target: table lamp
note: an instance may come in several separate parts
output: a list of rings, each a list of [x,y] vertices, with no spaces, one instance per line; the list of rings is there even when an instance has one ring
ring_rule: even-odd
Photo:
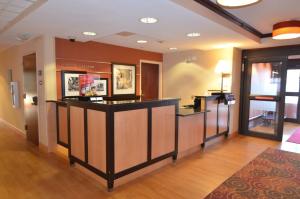
[[[219,74],[221,74],[221,92],[222,94],[224,90],[223,86],[224,88],[224,78],[230,77],[231,76],[230,71],[231,71],[231,67],[229,61],[225,60],[219,60],[219,61],[215,69],[215,72]]]

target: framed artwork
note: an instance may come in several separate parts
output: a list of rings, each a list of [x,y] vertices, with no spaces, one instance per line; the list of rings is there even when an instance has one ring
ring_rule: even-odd
[[[61,74],[62,95],[63,99],[65,97],[71,97],[80,96],[80,90],[79,79],[79,75],[84,74],[86,74],[86,72],[76,71],[62,71]]]
[[[136,65],[118,64],[112,64],[112,95],[135,95],[136,93]]]
[[[108,79],[106,78],[100,78],[100,76],[99,75],[95,75],[87,74],[85,75],[79,75],[80,95],[81,96],[108,96]]]

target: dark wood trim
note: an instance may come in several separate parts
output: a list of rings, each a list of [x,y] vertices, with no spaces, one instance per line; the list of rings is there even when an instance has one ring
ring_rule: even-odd
[[[71,156],[69,157],[70,161],[71,162],[75,163],[75,162],[86,168],[95,173],[101,177],[105,179],[107,179],[107,175],[103,172],[90,165],[84,161],[81,160],[73,156]]]
[[[266,38],[273,37],[273,34],[271,33],[265,33],[267,34],[262,34],[261,38]]]
[[[200,4],[210,10],[221,16],[231,22],[237,25],[247,31],[255,35],[260,38],[272,37],[272,33],[264,34],[239,18],[227,11],[215,3],[209,0],[193,0],[196,2]]]
[[[282,53],[281,56],[271,56],[263,57],[257,56],[251,57],[243,56],[244,62],[245,63],[244,68],[244,73],[241,79],[241,94],[240,92],[241,100],[241,105],[242,109],[240,117],[240,131],[239,129],[240,134],[270,139],[275,140],[282,140],[283,132],[284,110],[285,103],[284,94],[286,82],[286,76],[287,56],[285,56]],[[278,102],[277,108],[279,118],[278,125],[276,129],[276,134],[272,135],[269,135],[249,130],[248,125],[249,121],[249,117],[250,101],[253,100],[257,101],[258,100],[250,96],[251,82],[251,68],[253,63],[266,63],[269,62],[273,63],[277,62],[281,64],[281,76],[280,95],[276,97],[272,100],[267,100],[261,99],[263,101],[273,101]],[[258,52],[254,52],[255,55]]]
[[[83,161],[71,155],[72,148],[70,143],[69,156],[70,164],[78,163],[103,178],[107,180],[107,185],[108,191],[112,190],[114,186],[114,180],[124,176],[148,166],[165,159],[172,157],[174,161],[177,159],[178,149],[178,118],[176,115],[177,114],[179,105],[178,104],[179,99],[168,99],[164,100],[142,101],[137,101],[134,103],[128,103],[112,104],[114,103],[101,104],[90,102],[83,102],[75,100],[70,100],[66,102],[68,106],[68,124],[69,144],[71,139],[70,118],[70,107],[74,106],[75,107],[84,108],[84,140],[85,160]],[[143,163],[124,170],[117,173],[115,173],[115,159],[114,126],[114,113],[122,111],[127,111],[139,109],[145,109],[145,107],[148,111],[148,124],[147,161]],[[157,107],[168,106],[171,105],[175,106],[175,136],[174,144],[175,146],[174,151],[156,158],[152,159],[151,155],[152,149],[152,108]],[[88,133],[87,124],[88,120],[87,115],[87,111],[88,109],[106,112],[106,173],[100,171],[92,166],[88,162]]]
[[[67,143],[62,142],[59,138],[60,138],[60,131],[59,127],[60,123],[59,108],[60,107],[66,107],[67,109],[67,104],[63,102],[58,102],[50,101],[56,103],[56,123],[57,139],[57,144],[58,144],[66,148],[69,148],[69,144]]]
[[[88,121],[87,110],[85,107],[84,112],[84,142],[85,158],[85,162],[88,163]]]
[[[148,143],[146,144],[148,144],[147,149],[147,159],[149,162],[152,158],[152,125],[148,125],[148,139],[147,137],[148,141],[147,139]],[[147,108],[148,112],[148,124],[151,124],[152,122],[152,108]]]
[[[245,50],[242,51],[242,57],[247,60],[250,59],[252,59],[259,58],[260,60],[265,59],[275,58],[282,59],[288,59],[288,56],[293,55],[300,55],[300,45],[298,44],[296,45],[290,45],[264,48],[257,48]]]
[[[296,123],[300,124],[300,80],[298,81],[299,85],[299,91],[297,92],[286,92],[285,90],[285,98],[289,96],[299,97],[298,98],[297,109],[297,113],[296,118],[285,118],[285,121],[288,122]],[[300,59],[295,59],[293,60],[288,60],[287,69],[287,71],[290,70],[300,69]]]
[[[122,171],[115,174],[115,178],[113,179],[117,179],[134,172],[144,168],[151,165],[168,158],[173,157],[174,153],[175,152],[171,152],[171,153],[166,154],[151,160],[135,166],[128,169]]]
[[[115,164],[115,160],[114,133],[114,113],[108,110],[107,112],[106,110],[106,166],[107,166],[106,170],[107,180],[107,185],[108,191],[111,191],[112,190],[114,186]]]

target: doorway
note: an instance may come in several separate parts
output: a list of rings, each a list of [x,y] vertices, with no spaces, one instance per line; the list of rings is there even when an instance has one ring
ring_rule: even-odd
[[[161,63],[157,62],[145,61],[141,61],[141,99],[144,100],[148,100],[157,99],[161,98]]]
[[[36,55],[34,52],[33,54],[27,55],[23,57],[23,65],[24,87],[24,105],[25,123],[25,127],[27,140],[37,145],[39,144],[38,123],[38,106],[37,87],[37,83],[36,62]]]
[[[283,62],[282,59],[251,59],[245,64],[244,75],[243,100],[242,105],[241,128],[242,134],[277,140],[282,141],[284,120],[284,99],[286,66],[286,62]]]
[[[296,123],[300,124],[300,105],[299,107],[300,99],[300,60],[290,60],[288,61],[287,74],[286,82],[285,99],[285,121],[288,122]]]
[[[286,79],[285,100],[284,129],[283,133],[284,135],[284,140],[286,140],[295,132],[300,128],[300,74],[300,59],[289,59],[288,61],[287,68]]]

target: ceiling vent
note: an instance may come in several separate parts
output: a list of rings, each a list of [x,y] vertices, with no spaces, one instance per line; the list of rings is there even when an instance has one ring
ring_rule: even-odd
[[[127,37],[132,36],[137,34],[131,32],[125,31],[122,32],[120,32],[116,34],[116,35],[124,37]]]

